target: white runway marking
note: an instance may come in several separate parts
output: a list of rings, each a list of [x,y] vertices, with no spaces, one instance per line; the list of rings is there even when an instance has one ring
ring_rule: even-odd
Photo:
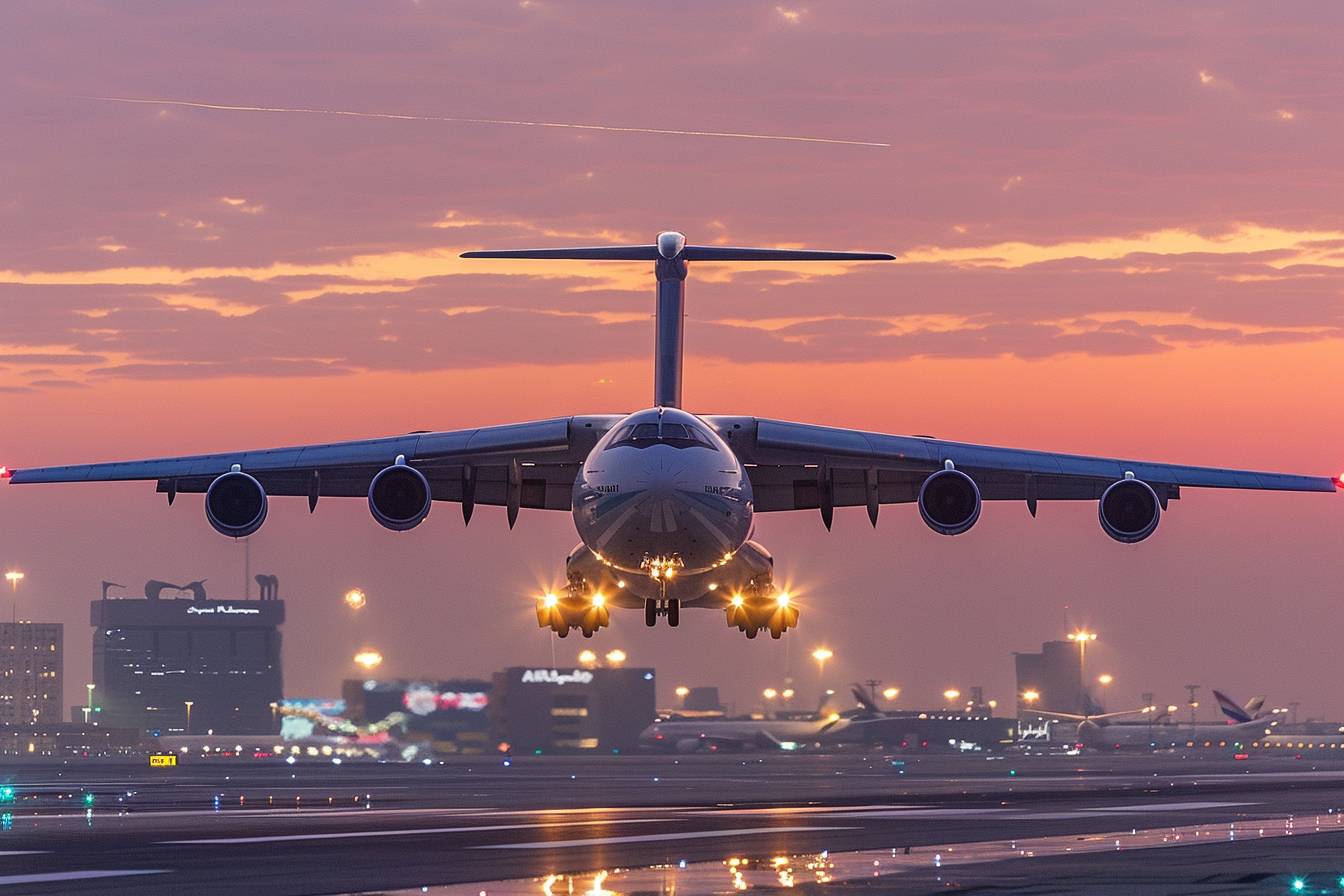
[[[158,841],[158,845],[239,845],[246,844],[382,837],[409,836],[434,834],[526,830],[595,825],[606,823],[641,824],[658,822],[666,819],[622,819],[616,822],[584,821],[526,824],[492,825],[357,831],[227,838],[216,838]]]
[[[7,851],[0,851],[0,856],[11,856],[26,855],[45,854],[50,851],[28,850],[11,850]]]
[[[1191,810],[1253,806],[1260,804],[1249,802],[1171,802],[1173,803],[1138,804],[1098,807],[1087,807],[1078,811],[1086,812],[1117,813],[1136,813]]]
[[[91,880],[95,879],[168,873],[168,869],[126,869],[122,870],[94,870],[42,873],[0,876],[0,886],[69,881]]]
[[[473,846],[472,849],[547,849],[616,844],[721,838],[766,833],[859,830],[855,827],[829,826],[778,826],[725,830],[602,837],[556,841],[544,841]]]
[[[886,143],[808,136],[690,130],[524,120],[403,114],[363,111],[293,107],[271,107],[219,104],[180,100],[145,98],[88,96],[78,98],[106,102],[185,107],[215,111],[339,116],[390,120],[513,126],[643,134],[728,138],[890,148],[891,144]]]

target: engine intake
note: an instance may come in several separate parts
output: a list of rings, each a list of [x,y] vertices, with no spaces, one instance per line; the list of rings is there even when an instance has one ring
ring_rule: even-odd
[[[918,498],[919,511],[926,524],[936,532],[946,535],[959,535],[969,530],[979,518],[982,505],[980,492],[972,477],[950,467],[930,475],[921,486]]]
[[[1127,477],[1112,484],[1103,493],[1099,502],[1099,517],[1102,528],[1112,538],[1123,543],[1137,543],[1149,537],[1158,526],[1161,510],[1159,501],[1154,489],[1145,482],[1131,477]]]
[[[384,469],[374,476],[370,486],[368,497],[370,511],[376,521],[384,527],[394,531],[406,531],[419,525],[429,514],[431,507],[431,491],[428,481],[420,471],[405,464],[403,457],[398,459],[398,463]]]
[[[206,518],[214,529],[225,536],[240,538],[248,536],[257,531],[265,521],[268,510],[268,500],[265,490],[258,480],[237,469],[216,478],[207,489],[205,499]]]

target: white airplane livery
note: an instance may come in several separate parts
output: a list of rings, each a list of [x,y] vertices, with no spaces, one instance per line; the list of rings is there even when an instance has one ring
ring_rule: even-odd
[[[609,624],[611,607],[643,608],[646,624],[677,626],[682,608],[713,608],[750,639],[765,629],[776,639],[798,623],[798,608],[773,579],[773,557],[752,538],[755,514],[811,509],[829,530],[836,507],[864,507],[875,526],[881,505],[915,504],[926,525],[942,535],[959,535],[977,524],[983,500],[1023,502],[1033,517],[1041,500],[1096,500],[1102,531],[1119,542],[1134,543],[1152,536],[1167,505],[1187,486],[1333,493],[1338,478],[1218,469],[992,447],[914,436],[890,435],[745,416],[696,415],[681,408],[685,279],[691,263],[893,261],[888,254],[689,245],[679,232],[664,232],[650,245],[467,252],[463,257],[653,262],[656,286],[653,406],[628,415],[584,415],[516,424],[295,447],[86,465],[0,470],[13,484],[153,480],[171,504],[179,493],[204,493],[205,517],[218,532],[237,539],[256,532],[266,520],[270,495],[306,497],[311,512],[321,497],[364,497],[376,522],[402,532],[423,523],[435,502],[457,502],[467,523],[478,504],[503,506],[511,528],[523,507],[571,512],[580,542],[567,557],[564,589],[537,598],[537,622],[563,636],[576,629],[586,636]]]

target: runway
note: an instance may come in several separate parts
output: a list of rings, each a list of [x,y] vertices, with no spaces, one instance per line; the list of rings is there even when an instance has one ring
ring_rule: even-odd
[[[993,892],[1286,892],[1300,876],[1304,892],[1338,892],[1344,848],[1344,761],[1274,758],[1237,762],[1228,757],[919,757],[751,754],[739,756],[547,757],[461,759],[435,765],[223,764],[200,762],[166,772],[136,766],[68,765],[17,767],[14,804],[0,807],[0,893],[435,893],[468,896],[525,893],[542,896],[644,892],[721,893],[795,887],[875,887],[885,893],[929,893],[993,885]]]

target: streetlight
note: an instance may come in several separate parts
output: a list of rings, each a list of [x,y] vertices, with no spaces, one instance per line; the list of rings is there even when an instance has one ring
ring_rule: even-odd
[[[795,695],[795,690],[792,688],[785,688],[780,695],[786,703],[792,700]]]
[[[626,653],[620,649],[614,649],[606,654],[605,658],[609,666],[614,667],[618,667],[624,664],[627,659]]]
[[[888,687],[883,690],[882,694],[884,698],[889,701],[894,701],[900,695],[900,689],[897,687]]]
[[[584,649],[578,656],[578,661],[580,665],[586,668],[590,668],[596,665],[597,661],[597,655],[592,649]]]
[[[1098,677],[1098,682],[1103,686],[1107,686],[1111,684],[1114,679],[1112,675],[1108,674],[1103,674]]]
[[[278,710],[279,706],[278,702],[271,701],[269,705],[272,712],[272,724],[273,728],[276,728],[278,723]]]
[[[1030,706],[1039,700],[1041,695],[1036,689],[1028,689],[1022,693],[1022,700]]]
[[[369,648],[364,648],[354,655],[353,660],[358,665],[366,672],[373,670],[383,662],[383,657],[381,653],[375,649]]]
[[[824,666],[826,662],[834,656],[833,651],[825,647],[818,647],[811,654],[812,658],[818,662],[819,677],[824,676]]]
[[[686,698],[689,694],[690,690],[687,686],[682,685],[675,688],[675,694],[680,700],[684,708]]]
[[[183,702],[186,710],[186,733],[190,734],[191,716],[191,712],[194,702],[189,700]]]
[[[19,582],[26,578],[25,573],[15,570],[9,570],[4,575],[5,579],[10,583],[14,592],[16,592]]]
[[[1085,657],[1086,647],[1088,643],[1096,640],[1098,636],[1095,632],[1089,632],[1085,630],[1081,630],[1072,632],[1067,635],[1068,640],[1072,641],[1078,644],[1079,648],[1080,664],[1080,679],[1085,680],[1086,676],[1085,669]]]
[[[961,696],[961,692],[953,687],[943,692],[943,697],[950,703],[954,702]]]
[[[362,589],[356,588],[352,588],[345,593],[344,598],[345,603],[351,610],[359,610],[365,607],[367,600],[366,594]]]
[[[94,682],[86,684],[87,696],[86,705],[83,710],[85,724],[90,723],[90,715],[92,711],[92,702],[95,686]]]
[[[778,697],[778,691],[772,687],[768,687],[763,690],[762,694],[765,700],[772,701]]]

